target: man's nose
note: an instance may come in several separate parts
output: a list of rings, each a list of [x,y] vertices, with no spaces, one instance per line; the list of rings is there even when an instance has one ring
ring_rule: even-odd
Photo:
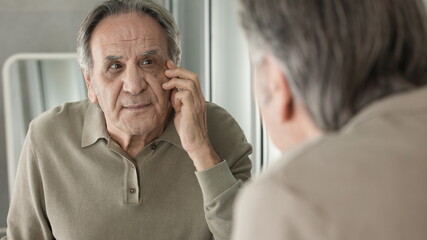
[[[126,70],[123,76],[123,91],[135,95],[139,94],[147,88],[147,83],[145,78],[145,74],[139,69],[135,66],[129,66]]]

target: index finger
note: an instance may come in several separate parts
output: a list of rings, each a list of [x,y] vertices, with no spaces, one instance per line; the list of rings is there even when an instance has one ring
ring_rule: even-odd
[[[198,75],[188,70],[181,68],[177,67],[173,62],[169,60],[167,63],[167,65],[169,69],[165,70],[165,75],[169,78],[175,78],[193,80],[191,81],[199,82]]]

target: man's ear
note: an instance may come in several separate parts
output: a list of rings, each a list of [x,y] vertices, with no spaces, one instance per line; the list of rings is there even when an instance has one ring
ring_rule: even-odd
[[[283,70],[281,66],[279,61],[272,55],[267,55],[266,58],[269,73],[270,77],[269,86],[269,91],[271,94],[271,103],[273,107],[278,115],[278,119],[282,122],[286,122],[292,119],[294,115],[294,106],[293,97],[290,88],[288,84],[288,79]]]
[[[91,76],[91,75],[88,70],[84,69],[82,69],[82,70],[84,77],[85,81],[88,91],[88,97],[91,102],[95,104],[98,103],[98,98],[95,90],[95,86],[92,85]]]

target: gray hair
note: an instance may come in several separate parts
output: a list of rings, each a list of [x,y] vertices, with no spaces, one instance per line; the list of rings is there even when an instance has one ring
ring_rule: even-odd
[[[377,99],[427,84],[427,21],[424,3],[420,0],[268,0],[240,0],[240,12],[241,22],[251,45],[264,53],[271,52],[280,62],[283,71],[287,76],[289,85],[294,98],[305,106],[317,127],[324,131],[337,131],[363,108]]]
[[[86,70],[91,70],[93,66],[93,61],[91,53],[90,41],[94,30],[100,21],[109,16],[118,15],[133,12],[143,14],[147,14],[157,21],[166,33],[168,48],[168,56],[176,65],[180,65],[181,55],[181,40],[178,28],[171,14],[165,9],[151,0],[108,0],[95,7],[87,16],[81,25],[78,33],[77,44],[77,49],[78,61],[81,67]]]

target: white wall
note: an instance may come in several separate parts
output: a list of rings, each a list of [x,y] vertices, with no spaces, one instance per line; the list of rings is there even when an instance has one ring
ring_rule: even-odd
[[[185,68],[197,74],[200,79],[203,92],[208,101],[210,99],[210,91],[209,87],[210,81],[209,52],[208,32],[209,28],[207,21],[206,11],[209,2],[205,0],[166,0],[165,5],[173,14],[174,18],[178,25],[182,36],[182,58],[181,67]]]

